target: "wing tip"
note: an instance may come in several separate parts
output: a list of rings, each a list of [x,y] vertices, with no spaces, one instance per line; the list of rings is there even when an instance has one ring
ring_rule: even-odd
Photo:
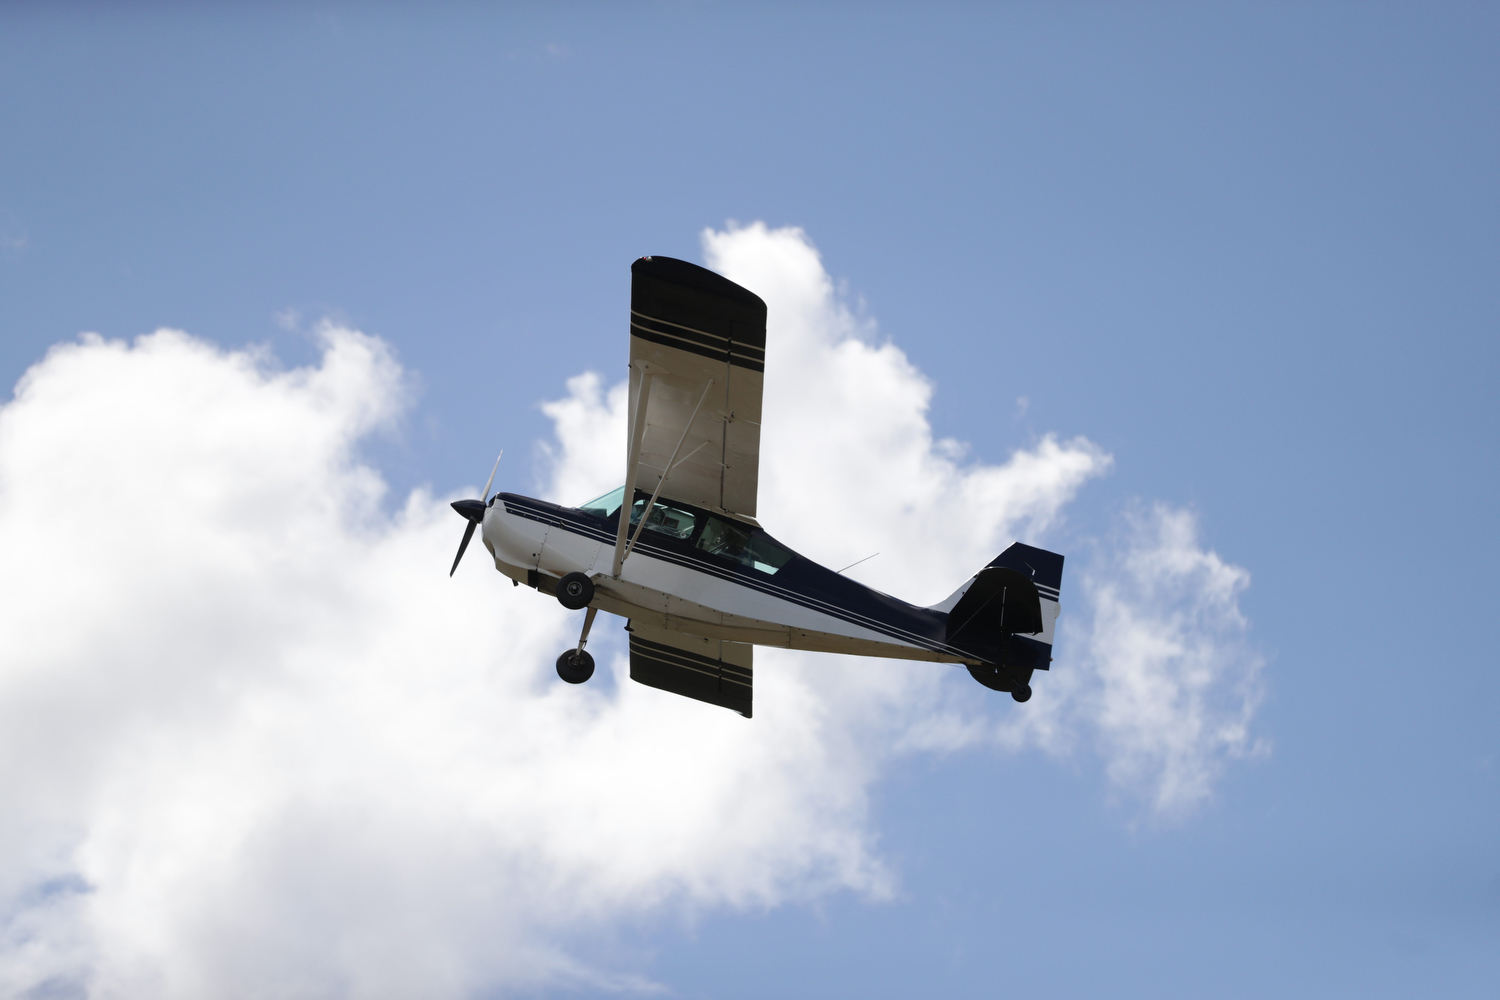
[[[754,293],[718,273],[691,262],[664,256],[648,255],[637,259],[632,265],[632,275],[642,275],[733,300],[765,312],[766,307],[764,301]]]

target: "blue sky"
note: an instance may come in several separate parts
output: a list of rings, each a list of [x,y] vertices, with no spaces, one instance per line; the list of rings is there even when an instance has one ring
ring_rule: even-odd
[[[1159,503],[1195,514],[1199,543],[1251,577],[1237,601],[1265,691],[1249,725],[1265,752],[1224,762],[1206,799],[1167,819],[1110,781],[1107,753],[975,746],[881,760],[861,827],[898,886],[887,899],[853,888],[795,889],[764,903],[674,902],[550,932],[549,944],[582,963],[692,996],[837,995],[1492,996],[1500,983],[1500,744],[1493,637],[1500,233],[1497,18],[1492,8],[1460,5],[820,6],[674,4],[411,8],[289,3],[275,6],[5,7],[0,17],[0,363],[8,383],[83,330],[126,340],[167,325],[231,350],[264,343],[287,369],[320,363],[319,322],[329,318],[390,344],[413,398],[403,415],[357,445],[388,483],[387,514],[419,486],[442,496],[479,483],[503,445],[502,485],[528,493],[546,488],[555,423],[541,408],[586,369],[614,382],[623,369],[629,261],[646,252],[703,260],[701,233],[736,224],[802,228],[869,343],[894,343],[930,382],[932,432],[968,443],[968,462],[997,465],[1050,435],[1086,438],[1114,458],[1108,473],[1085,483],[1049,536],[1077,574],[1107,563],[1135,513]],[[5,874],[11,928],[26,918],[26,872]],[[462,528],[454,518],[431,564],[443,572]],[[609,993],[609,978],[527,987]],[[472,995],[499,995],[515,984],[475,973]],[[494,601],[528,597],[475,576]],[[94,479],[85,496],[108,498],[113,482]]]

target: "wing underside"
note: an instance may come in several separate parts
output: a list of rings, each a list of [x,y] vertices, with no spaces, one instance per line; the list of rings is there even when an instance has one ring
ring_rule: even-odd
[[[712,271],[672,258],[646,256],[632,266],[630,414],[636,413],[644,371],[652,373],[636,486],[649,492],[655,491],[675,450],[678,459],[661,490],[660,495],[754,519],[756,508],[767,307],[758,297]]]
[[[736,711],[748,718],[752,716],[753,686],[753,647],[748,644],[695,637],[681,633],[651,628],[632,621],[629,625],[630,677],[639,683]]]

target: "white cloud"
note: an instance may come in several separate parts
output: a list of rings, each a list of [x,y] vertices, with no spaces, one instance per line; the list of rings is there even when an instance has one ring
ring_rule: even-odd
[[[1160,816],[1176,816],[1208,796],[1227,759],[1265,752],[1268,744],[1251,737],[1249,723],[1261,699],[1261,659],[1244,640],[1248,625],[1236,599],[1249,582],[1249,573],[1199,546],[1196,520],[1191,513],[1159,504],[1131,516],[1125,545],[1083,577],[1084,588],[1093,608],[1093,624],[1083,641],[1083,657],[1093,684],[1077,706],[1095,726],[1106,756],[1110,777],[1123,789],[1144,794]]]
[[[841,888],[880,898],[894,883],[873,848],[866,795],[892,753],[985,740],[1099,745],[1116,780],[1165,807],[1204,795],[1224,753],[1244,751],[1253,699],[1223,708],[1233,668],[1240,572],[1199,549],[1182,514],[1142,515],[1156,533],[1089,577],[1099,628],[1068,640],[1088,649],[1087,668],[1037,684],[1035,724],[970,681],[955,688],[950,667],[759,651],[754,721],[624,682],[575,688],[556,683],[551,662],[578,623],[552,602],[502,583],[473,552],[452,581],[445,574],[461,525],[441,499],[417,491],[393,517],[381,513],[381,477],[356,459],[359,440],[398,417],[406,403],[403,373],[381,341],[328,325],[318,366],[280,373],[254,352],[224,352],[169,330],[127,344],[91,337],[56,349],[29,372],[0,416],[0,635],[0,994],[81,991],[100,997],[302,996],[463,997],[497,985],[589,983],[633,990],[650,984],[585,968],[565,951],[565,931],[650,912],[775,906]],[[937,601],[1018,534],[1045,533],[1080,486],[1111,460],[1092,442],[1045,438],[999,465],[963,464],[959,444],[934,440],[925,416],[933,388],[900,352],[845,310],[805,235],[757,226],[704,234],[709,263],[766,297],[772,317],[761,504],[764,523],[791,544],[833,566],[882,551],[852,575],[912,600]],[[547,411],[558,427],[550,495],[577,502],[619,484],[623,436],[622,391],[582,374]],[[807,497],[835,516],[805,517]]]

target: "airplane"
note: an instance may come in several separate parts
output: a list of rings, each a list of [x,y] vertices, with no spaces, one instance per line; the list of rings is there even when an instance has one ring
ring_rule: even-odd
[[[477,527],[499,573],[585,613],[578,644],[559,655],[555,668],[563,682],[582,684],[595,673],[586,645],[598,610],[627,619],[630,679],[648,686],[753,716],[753,646],[963,664],[980,684],[1026,702],[1034,670],[1049,670],[1064,557],[1017,541],[940,603],[922,608],[872,589],[798,554],[763,530],[756,517],[767,307],[758,296],[711,270],[669,257],[647,256],[632,264],[626,476],[623,486],[574,508],[508,492],[489,495],[499,458],[481,497],[450,504],[468,522],[449,576],[456,570]]]

